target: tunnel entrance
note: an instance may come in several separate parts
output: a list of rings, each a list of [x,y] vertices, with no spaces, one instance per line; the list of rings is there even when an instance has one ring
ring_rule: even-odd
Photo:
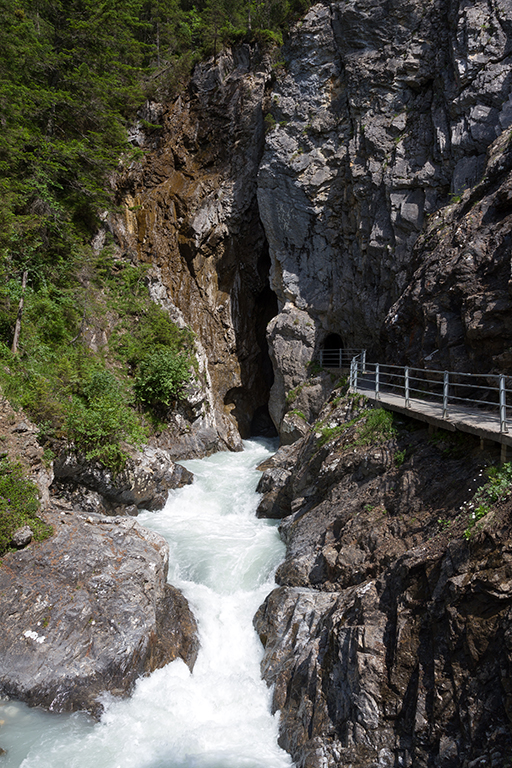
[[[269,354],[266,333],[267,324],[278,314],[278,299],[270,286],[269,276],[270,270],[270,257],[266,241],[256,264],[257,277],[253,272],[252,284],[247,284],[244,311],[238,314],[237,341],[237,352],[240,363],[241,386],[230,389],[226,394],[224,400],[225,405],[230,407],[230,413],[236,420],[240,434],[243,439],[253,436],[276,437],[277,433],[268,410],[268,401],[274,378],[272,363]],[[246,276],[249,270],[244,270]]]
[[[327,335],[322,344],[320,352],[320,364],[326,368],[343,368],[347,363],[345,359],[347,354],[344,355],[344,349],[343,342],[340,335],[336,333],[331,333]]]

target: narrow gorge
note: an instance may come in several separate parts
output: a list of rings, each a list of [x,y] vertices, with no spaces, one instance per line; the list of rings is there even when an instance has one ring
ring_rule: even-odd
[[[512,590],[511,481],[495,447],[470,436],[428,431],[420,422],[376,409],[348,391],[345,372],[320,366],[322,350],[366,350],[369,359],[430,369],[512,376],[512,2],[508,0],[339,0],[314,4],[290,29],[282,48],[240,43],[195,66],[188,86],[170,102],[148,100],[129,132],[137,157],[109,177],[117,206],[104,214],[92,245],[99,258],[106,247],[116,264],[141,268],[152,299],[178,327],[193,332],[195,369],[175,410],[117,475],[65,453],[46,463],[31,423],[4,401],[2,421],[6,449],[20,454],[41,488],[47,518],[59,536],[5,556],[0,571],[3,626],[0,694],[57,712],[89,711],[108,730],[109,717],[122,717],[99,694],[107,688],[115,697],[134,693],[139,677],[163,668],[195,670],[204,625],[179,589],[190,578],[173,570],[172,521],[170,553],[162,537],[142,526],[170,509],[166,498],[186,499],[195,485],[191,473],[177,462],[242,452],[248,438],[274,439],[277,452],[259,465],[259,506],[249,512],[273,533],[277,523],[286,551],[273,584],[267,581],[279,561],[274,549],[257,584],[254,625],[262,646],[261,675],[269,687],[267,705],[276,719],[261,717],[267,734],[275,725],[281,750],[246,753],[250,768],[293,764],[298,768],[506,768],[512,761]],[[138,768],[236,768],[245,753],[192,756],[180,742],[178,755],[169,746],[123,762]],[[101,332],[83,321],[86,344],[101,352],[114,332],[115,317],[108,315]],[[60,626],[63,635],[53,657],[47,652],[46,637]],[[494,477],[504,478],[501,495],[489,495]],[[50,766],[33,755],[27,766]]]

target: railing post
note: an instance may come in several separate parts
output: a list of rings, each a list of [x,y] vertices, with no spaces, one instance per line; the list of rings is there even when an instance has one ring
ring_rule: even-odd
[[[357,358],[354,358],[354,389],[357,389],[358,369],[358,363]]]
[[[366,350],[363,350],[361,356],[361,360],[363,374],[365,372],[366,368]]]
[[[354,361],[352,358],[350,365],[349,387],[350,390],[353,390],[354,370]]]
[[[507,417],[506,410],[506,399],[505,376],[500,374],[499,381],[499,393],[500,415],[500,432],[508,432],[508,430],[506,421]]]
[[[445,370],[443,377],[443,405],[442,418],[445,419],[447,418],[448,410],[449,382],[449,372]]]
[[[375,377],[375,400],[379,399],[379,389],[380,383],[379,379],[380,375],[380,364],[376,362]]]
[[[409,396],[409,367],[406,366],[404,369],[404,376],[405,398],[405,407],[409,407],[410,403]]]

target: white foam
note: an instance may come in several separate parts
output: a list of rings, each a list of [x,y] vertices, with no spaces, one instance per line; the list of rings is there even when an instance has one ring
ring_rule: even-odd
[[[4,768],[214,768],[291,768],[291,758],[277,746],[277,717],[270,714],[270,692],[260,678],[261,646],[252,626],[253,614],[273,586],[273,571],[284,555],[275,524],[255,518],[258,497],[254,492],[260,474],[253,468],[271,453],[260,441],[248,441],[242,454],[222,453],[200,461],[186,462],[196,478],[194,485],[172,492],[165,509],[158,513],[143,513],[138,521],[158,531],[170,541],[170,582],[184,591],[198,620],[201,649],[192,675],[180,659],[139,681],[131,699],[118,701],[105,697],[106,711],[100,723],[95,724],[83,715],[53,716],[16,705],[17,712],[0,732],[0,746],[9,749]]]

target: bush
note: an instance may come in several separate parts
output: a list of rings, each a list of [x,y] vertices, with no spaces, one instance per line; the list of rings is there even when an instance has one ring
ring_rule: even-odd
[[[136,321],[125,325],[124,329],[113,336],[112,344],[121,360],[135,369],[143,359],[147,357],[148,349],[155,350],[161,348],[171,349],[178,352],[193,349],[194,335],[189,329],[180,329],[170,318],[167,312],[155,304],[148,302],[144,312]]]
[[[368,445],[374,443],[381,443],[393,438],[396,434],[396,429],[393,424],[393,414],[381,408],[370,411],[366,417],[364,422],[359,430],[357,439],[355,445]]]
[[[161,348],[149,354],[140,362],[134,384],[134,391],[139,402],[144,406],[157,411],[166,410],[177,402],[191,377],[190,367],[192,362],[186,353],[180,353],[170,349]]]
[[[106,370],[100,369],[92,372],[82,386],[80,395],[74,395],[67,411],[66,426],[68,437],[74,445],[76,452],[84,455],[87,460],[98,460],[106,467],[114,472],[121,470],[125,464],[127,455],[120,444],[124,441],[139,447],[144,442],[146,435],[137,414],[127,403],[121,386],[113,374]]]
[[[492,506],[509,497],[512,492],[512,464],[509,462],[497,467],[491,467],[487,470],[488,482],[479,488],[475,494],[471,503],[467,503],[462,506],[469,509],[469,517],[468,526],[464,532],[464,537],[468,540],[470,539],[474,528],[477,522],[487,515],[491,510]]]
[[[37,516],[39,510],[38,491],[36,486],[24,476],[23,468],[20,463],[11,462],[6,456],[0,460],[0,556],[13,547],[11,543],[14,532],[23,526],[29,525],[34,535],[34,539],[39,541],[51,536],[52,528]]]

